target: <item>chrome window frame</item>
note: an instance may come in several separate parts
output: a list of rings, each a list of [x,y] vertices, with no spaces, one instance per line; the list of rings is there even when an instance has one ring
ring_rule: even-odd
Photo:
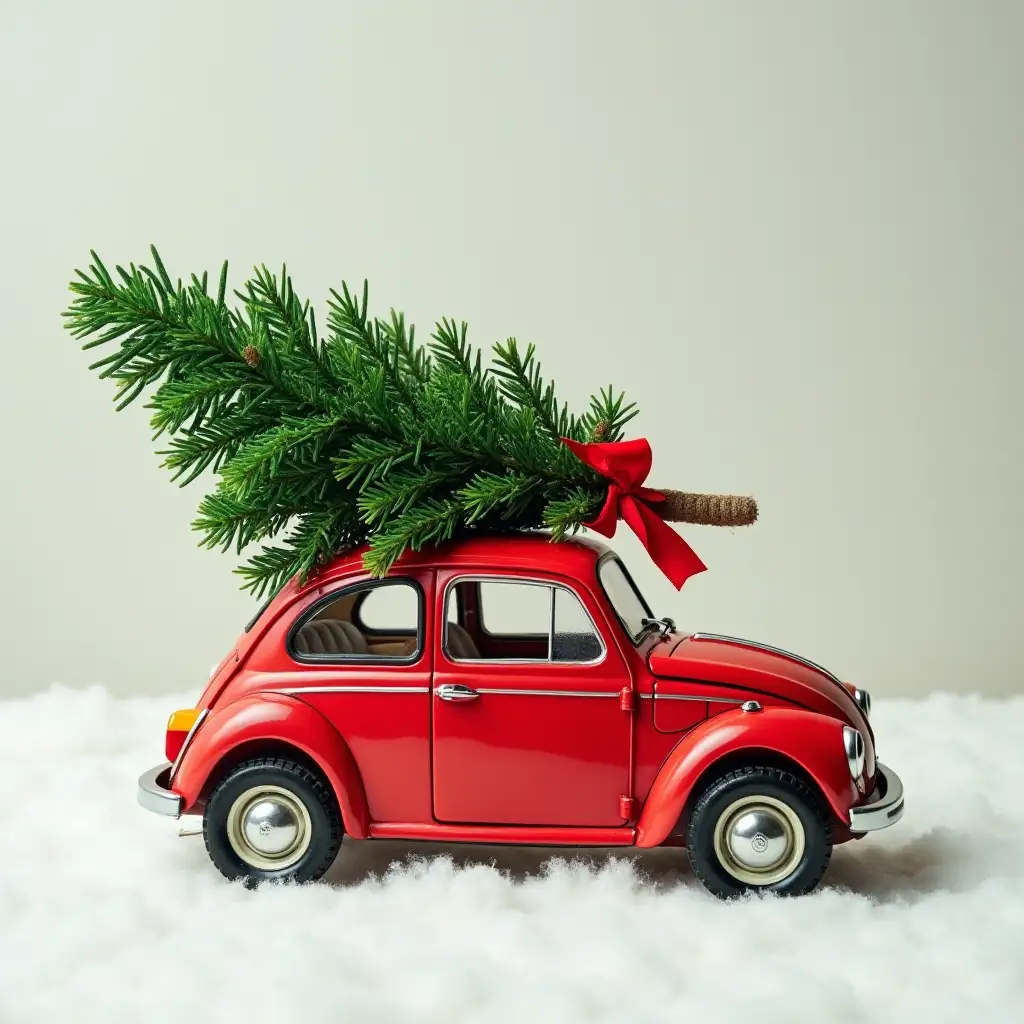
[[[598,559],[595,571],[595,577],[603,595],[620,625],[623,632],[633,646],[638,647],[649,631],[648,627],[641,627],[640,631],[634,635],[625,621],[622,617],[601,577],[601,569],[609,562],[616,562],[620,569],[644,608],[647,612],[648,617],[653,618],[654,614],[642,592],[636,584],[624,563],[615,551],[607,551]]]
[[[286,633],[284,647],[286,654],[296,663],[305,665],[328,666],[358,665],[363,666],[392,666],[417,664],[425,655],[428,641],[426,634],[426,595],[421,582],[410,576],[390,576],[379,579],[363,579],[343,581],[333,590],[320,596],[297,615]],[[319,612],[352,591],[361,591],[396,585],[410,586],[417,595],[418,613],[416,632],[417,645],[413,654],[407,656],[356,654],[308,654],[295,650],[294,641],[300,629],[309,622],[315,619]]]
[[[500,576],[471,574],[452,577],[445,585],[441,610],[443,623],[441,653],[450,663],[458,665],[505,665],[516,664],[558,666],[593,666],[602,663],[607,656],[608,649],[604,638],[593,617],[578,592],[569,585],[540,577]],[[509,583],[543,587],[549,589],[548,655],[546,659],[536,658],[488,658],[466,659],[454,657],[448,650],[448,603],[457,584],[475,582]],[[575,661],[553,660],[555,614],[555,589],[564,590],[575,599],[586,616],[601,647],[601,654],[596,658],[585,661]],[[508,638],[522,635],[533,636],[538,634],[492,634],[487,635]]]

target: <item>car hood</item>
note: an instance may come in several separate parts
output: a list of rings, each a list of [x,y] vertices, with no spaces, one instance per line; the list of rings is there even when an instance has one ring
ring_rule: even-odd
[[[744,639],[704,633],[685,635],[671,634],[651,650],[648,663],[652,674],[665,678],[705,682],[749,692],[752,700],[761,694],[841,719],[869,736],[870,728],[864,715],[843,683],[829,671],[798,655]]]

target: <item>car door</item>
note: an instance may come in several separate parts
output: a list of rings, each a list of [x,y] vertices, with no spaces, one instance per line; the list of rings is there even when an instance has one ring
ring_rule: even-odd
[[[628,793],[632,716],[623,706],[620,692],[631,684],[628,670],[616,645],[607,641],[607,624],[591,593],[567,580],[504,573],[476,575],[444,570],[438,574],[432,707],[433,814],[440,822],[566,826],[621,826],[620,798]]]

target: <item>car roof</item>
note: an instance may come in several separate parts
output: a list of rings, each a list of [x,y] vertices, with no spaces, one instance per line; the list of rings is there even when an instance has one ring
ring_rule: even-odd
[[[418,552],[407,550],[396,563],[393,572],[411,568],[457,567],[506,568],[560,574],[575,579],[592,576],[597,559],[610,550],[605,544],[587,537],[572,537],[559,542],[553,542],[550,534],[539,532],[522,532],[513,534],[482,534],[427,547]],[[362,570],[362,557],[367,549],[365,545],[337,557],[325,566],[300,589],[323,585],[333,579]]]
[[[489,569],[516,569],[544,574],[562,575],[573,580],[592,579],[598,559],[611,550],[605,544],[587,537],[576,536],[554,543],[549,533],[523,531],[512,534],[485,534],[451,541],[416,552],[408,551],[397,561],[393,571],[399,574],[403,569],[454,567]],[[311,576],[301,587],[296,576],[291,579],[261,607],[239,639],[236,652],[243,655],[258,642],[268,626],[285,609],[308,593],[345,577],[365,573],[361,559],[368,547],[364,545],[338,556]]]

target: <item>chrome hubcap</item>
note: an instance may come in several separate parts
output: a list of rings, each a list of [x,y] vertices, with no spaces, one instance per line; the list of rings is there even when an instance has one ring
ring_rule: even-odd
[[[740,798],[726,808],[717,821],[714,834],[714,848],[718,860],[730,875],[744,884],[762,886],[774,884],[787,878],[799,864],[805,849],[804,829],[796,812],[787,804],[772,797],[756,795]]]
[[[290,791],[278,786],[264,785],[247,790],[236,799],[228,813],[227,832],[229,843],[236,854],[251,867],[266,870],[279,870],[288,868],[298,862],[309,847],[312,829],[309,814],[304,804]]]

